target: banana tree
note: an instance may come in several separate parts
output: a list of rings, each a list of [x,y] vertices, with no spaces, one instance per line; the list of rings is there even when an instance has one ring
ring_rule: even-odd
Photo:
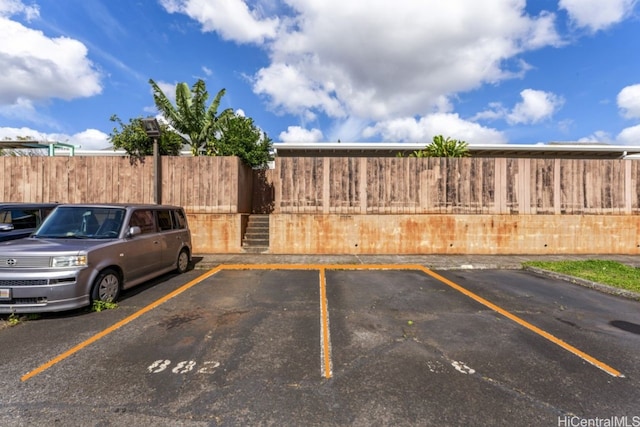
[[[218,137],[220,130],[219,124],[221,120],[234,114],[232,109],[226,109],[218,115],[217,113],[221,100],[225,93],[225,89],[220,90],[210,105],[206,106],[209,95],[204,81],[199,78],[191,89],[183,82],[176,84],[175,101],[175,106],[153,79],[148,81],[152,87],[155,105],[175,130],[180,133],[190,147],[193,155],[197,157],[205,144],[214,142]]]

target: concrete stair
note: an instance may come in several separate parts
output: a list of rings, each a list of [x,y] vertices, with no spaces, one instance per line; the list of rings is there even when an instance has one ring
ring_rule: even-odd
[[[242,245],[244,252],[249,253],[260,253],[267,252],[269,248],[269,214],[250,214],[248,220],[247,227],[243,238]]]

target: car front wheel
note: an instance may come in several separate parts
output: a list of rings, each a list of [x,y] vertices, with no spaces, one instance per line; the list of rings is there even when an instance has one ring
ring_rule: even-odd
[[[113,302],[117,301],[120,294],[121,286],[121,280],[119,275],[114,269],[105,269],[99,274],[94,283],[91,296],[92,301]]]

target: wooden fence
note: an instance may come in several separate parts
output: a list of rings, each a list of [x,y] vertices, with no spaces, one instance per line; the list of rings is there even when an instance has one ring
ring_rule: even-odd
[[[288,157],[277,159],[274,175],[275,198],[274,213],[352,214],[607,214],[631,215],[640,213],[640,160],[528,159],[504,158],[340,158],[302,158]]]
[[[260,210],[272,213],[355,214],[592,214],[636,215],[640,213],[640,160],[624,160],[479,158],[447,159],[434,158],[288,157],[277,158],[275,171],[251,171],[236,157],[204,157],[163,157],[161,165],[161,203],[184,206],[191,213],[249,213],[259,205]],[[95,202],[126,202],[153,203],[153,158],[133,166],[127,157],[16,157],[0,156],[0,201],[30,202],[53,201],[68,203]],[[264,193],[260,198],[252,192],[253,188]]]
[[[109,203],[154,203],[153,158],[149,157],[133,165],[127,157],[18,157],[0,156],[0,166],[3,172],[0,176],[0,201],[11,202]],[[228,213],[249,212],[251,208],[252,171],[236,157],[161,157],[161,190],[160,201],[165,204],[181,205],[191,213]]]

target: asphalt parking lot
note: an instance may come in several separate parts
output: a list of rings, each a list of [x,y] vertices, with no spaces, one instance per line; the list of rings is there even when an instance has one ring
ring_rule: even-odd
[[[582,420],[623,420],[629,425],[640,425],[640,303],[519,270],[430,270],[419,265],[330,265],[326,264],[228,265],[208,270],[193,270],[182,276],[167,275],[125,294],[117,309],[94,313],[83,311],[51,315],[0,330],[0,353],[3,373],[0,382],[0,425],[134,425],[138,426],[299,425],[575,425]]]

